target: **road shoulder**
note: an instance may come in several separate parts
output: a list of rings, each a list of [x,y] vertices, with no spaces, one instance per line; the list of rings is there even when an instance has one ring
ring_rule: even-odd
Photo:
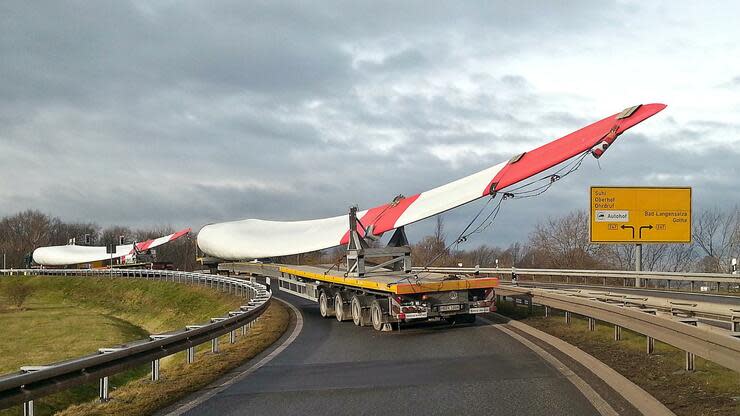
[[[487,320],[494,326],[500,326],[504,329],[517,335],[541,348],[561,362],[581,378],[620,415],[676,415],[647,392],[599,360],[569,343],[523,323],[498,314],[489,314]]]

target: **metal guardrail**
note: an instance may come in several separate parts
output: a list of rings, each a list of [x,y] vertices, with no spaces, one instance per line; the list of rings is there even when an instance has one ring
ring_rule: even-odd
[[[714,306],[706,302],[667,301],[660,304],[654,299],[642,297],[574,289],[562,290],[522,286],[528,283],[554,283],[552,277],[566,278],[568,282],[587,284],[587,278],[600,279],[605,287],[608,279],[623,279],[623,285],[633,282],[635,287],[642,287],[642,282],[665,281],[670,289],[671,282],[689,282],[692,292],[696,282],[716,284],[718,291],[721,284],[727,284],[728,290],[740,286],[740,277],[730,274],[633,271],[496,268],[429,267],[413,269],[417,272],[430,272],[456,274],[503,275],[531,276],[532,280],[518,279],[519,286],[502,286],[497,289],[497,294],[526,300],[530,308],[533,303],[544,305],[547,317],[551,308],[564,311],[566,322],[570,323],[572,313],[587,317],[589,330],[594,330],[596,319],[614,325],[614,338],[619,341],[623,327],[646,336],[647,353],[653,353],[655,339],[684,350],[686,354],[686,370],[694,370],[696,355],[736,371],[740,371],[740,308]],[[699,317],[727,323],[730,331],[714,331],[698,327]],[[536,281],[535,277],[550,277],[548,282]]]
[[[599,298],[598,294],[588,297],[575,292],[565,293],[556,290],[510,286],[497,287],[497,295],[501,296],[525,298],[530,306],[534,303],[545,306],[545,315],[550,316],[550,308],[565,311],[566,322],[570,324],[570,314],[574,313],[589,318],[589,330],[593,330],[596,320],[613,324],[615,341],[621,339],[621,327],[647,336],[647,353],[653,353],[655,339],[686,351],[686,370],[694,370],[694,355],[699,356],[733,370],[740,371],[740,341],[737,337],[740,326],[740,317],[733,314],[731,330],[719,332],[698,327],[693,314],[694,304],[676,303],[667,313],[666,317],[658,316],[656,308],[648,308],[637,299],[622,299],[620,303],[612,301],[609,297]],[[732,312],[739,312],[728,308]]]
[[[74,386],[98,380],[100,389],[100,400],[108,400],[108,377],[146,363],[151,363],[151,380],[159,381],[159,359],[187,349],[187,360],[189,364],[195,360],[195,347],[211,340],[212,352],[219,352],[218,338],[230,333],[230,342],[235,342],[236,331],[241,328],[242,335],[246,334],[246,329],[253,324],[268,307],[272,294],[264,285],[246,280],[215,275],[165,270],[133,270],[129,269],[97,270],[50,269],[17,269],[12,270],[0,270],[0,275],[86,276],[136,278],[201,285],[248,298],[246,304],[222,317],[213,318],[207,323],[189,326],[180,330],[150,335],[150,339],[135,341],[109,348],[102,348],[95,354],[42,366],[25,366],[18,372],[0,376],[0,409],[17,404],[23,404],[24,415],[32,416],[34,399],[70,388]]]
[[[607,279],[612,278],[623,279],[625,283],[634,281],[634,286],[640,287],[640,281],[648,282],[653,281],[682,282],[689,282],[693,292],[694,282],[701,282],[732,285],[740,285],[740,276],[731,274],[715,273],[698,273],[635,271],[611,270],[579,270],[557,269],[531,269],[509,268],[473,268],[451,267],[430,267],[426,268],[412,268],[416,272],[427,272],[461,274],[502,274],[511,275],[513,271],[519,276],[547,276],[551,277]],[[602,280],[605,286],[606,281]]]

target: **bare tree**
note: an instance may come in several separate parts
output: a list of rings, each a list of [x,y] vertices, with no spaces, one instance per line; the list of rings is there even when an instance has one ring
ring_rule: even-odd
[[[495,266],[495,261],[501,257],[502,251],[499,247],[490,247],[484,244],[465,253],[463,263],[469,266],[473,266],[478,265],[482,267],[491,267]]]
[[[105,228],[101,233],[98,245],[111,244],[118,244],[120,236],[124,236],[125,240],[130,240],[134,237],[134,233],[132,229],[128,227],[124,226],[117,225],[113,225]]]
[[[697,252],[694,244],[671,244],[666,254],[660,270],[664,271],[681,272],[686,272],[691,271],[692,267],[697,260]]]
[[[606,268],[612,268],[618,270],[627,270],[634,269],[635,265],[635,249],[634,245],[628,244],[612,244],[603,246],[602,252],[604,261],[603,266]]]
[[[449,250],[446,246],[444,228],[444,221],[439,214],[436,219],[434,234],[430,236],[425,237],[420,241],[412,246],[412,255],[414,256],[416,264],[423,267],[430,266],[437,266],[446,265],[451,259]]]
[[[543,223],[538,223],[530,236],[530,246],[543,257],[537,259],[539,263],[546,267],[559,268],[593,268],[599,264],[598,255],[602,248],[591,243],[588,234],[588,214],[582,210],[578,210],[559,218],[549,218]]]
[[[433,236],[435,240],[444,244],[446,240],[446,235],[444,231],[444,221],[441,214],[436,216],[435,230]]]
[[[717,208],[702,211],[694,220],[693,229],[693,239],[705,257],[700,261],[700,270],[708,272],[726,272],[729,268],[730,261],[733,256],[737,256],[740,236],[740,229],[738,209],[736,208],[728,212],[724,212]]]
[[[511,244],[508,248],[501,253],[499,260],[499,266],[504,267],[522,267],[529,266],[529,264],[523,264],[522,260],[528,257],[528,255],[530,248],[518,242]]]
[[[81,245],[85,243],[84,239],[86,235],[90,235],[91,243],[98,239],[100,232],[100,227],[94,223],[68,223],[64,222],[58,218],[52,218],[50,225],[50,244],[55,245],[60,245],[67,244],[70,240],[74,239],[77,245]]]
[[[649,271],[689,271],[696,260],[695,250],[693,244],[644,244],[642,252],[642,269]],[[603,258],[607,263],[602,263],[605,267],[620,270],[632,270],[635,266],[635,246],[631,244],[616,244],[605,246]]]
[[[197,254],[196,239],[194,235],[190,234],[158,247],[155,249],[157,254],[156,259],[161,262],[167,262],[172,263],[175,269],[190,271],[195,270],[197,266],[196,259]],[[175,232],[175,228],[168,225],[166,226],[155,226],[133,230],[127,240],[140,242],[160,237],[171,234]]]
[[[47,215],[35,210],[28,210],[3,218],[0,222],[0,250],[7,254],[7,263],[8,267],[22,267],[24,262],[24,258],[32,252],[37,247],[50,244],[50,226],[53,219]]]

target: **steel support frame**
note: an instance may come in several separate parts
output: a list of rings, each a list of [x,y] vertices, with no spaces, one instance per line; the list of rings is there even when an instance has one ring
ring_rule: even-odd
[[[410,273],[412,269],[411,258],[411,249],[403,227],[397,228],[385,248],[371,248],[366,240],[372,236],[372,228],[365,229],[362,237],[357,230],[359,222],[357,218],[357,207],[351,207],[349,215],[349,223],[350,227],[349,238],[346,250],[347,271],[345,275],[360,278],[365,277],[367,273],[371,273],[387,266],[392,266],[392,270]],[[366,268],[365,260],[371,258],[385,258],[390,256],[390,259]]]

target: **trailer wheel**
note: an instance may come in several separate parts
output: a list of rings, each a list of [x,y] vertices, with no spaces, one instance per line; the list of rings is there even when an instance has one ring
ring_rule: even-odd
[[[371,304],[371,320],[373,328],[377,331],[381,331],[383,328],[383,311],[378,300],[374,300]]]
[[[330,318],[334,313],[334,308],[329,303],[329,298],[326,290],[321,290],[319,297],[319,303],[320,315],[325,318]]]
[[[351,312],[353,323],[358,326],[364,326],[367,324],[364,311],[363,310],[363,306],[361,301],[359,297],[356,295],[351,298]]]
[[[348,312],[344,304],[344,300],[342,296],[341,292],[337,292],[335,296],[334,301],[335,316],[337,321],[341,322],[346,320],[350,318],[351,313],[346,313]]]

